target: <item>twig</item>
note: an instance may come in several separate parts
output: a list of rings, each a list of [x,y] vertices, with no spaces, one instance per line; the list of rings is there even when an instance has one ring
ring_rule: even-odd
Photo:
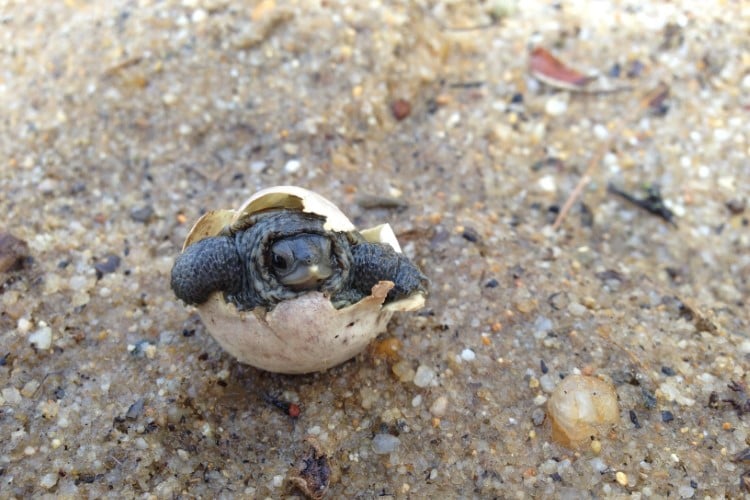
[[[560,211],[552,227],[552,229],[556,231],[560,226],[570,210],[591,180],[592,172],[603,156],[605,151],[609,146],[611,141],[608,141],[601,145],[592,157],[583,175],[577,184],[575,188],[571,193]]]

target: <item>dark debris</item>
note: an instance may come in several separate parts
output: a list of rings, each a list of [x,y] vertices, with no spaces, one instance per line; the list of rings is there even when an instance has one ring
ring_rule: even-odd
[[[319,500],[326,496],[331,480],[331,469],[327,455],[323,452],[319,443],[313,437],[309,437],[304,440],[308,444],[307,448],[295,465],[294,469],[290,471],[289,482],[303,493],[308,498]]]
[[[645,190],[646,196],[643,198],[639,198],[622,190],[610,183],[608,186],[608,191],[621,197],[627,201],[663,219],[677,228],[677,224],[674,219],[674,214],[664,203],[659,187],[654,184],[647,186]]]

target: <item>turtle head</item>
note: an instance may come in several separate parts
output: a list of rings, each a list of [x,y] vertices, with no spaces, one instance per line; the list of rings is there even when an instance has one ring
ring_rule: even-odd
[[[329,278],[333,273],[332,251],[330,238],[317,234],[303,233],[282,238],[274,242],[270,248],[269,261],[272,272],[282,284],[294,290],[308,290],[317,287],[319,283]]]

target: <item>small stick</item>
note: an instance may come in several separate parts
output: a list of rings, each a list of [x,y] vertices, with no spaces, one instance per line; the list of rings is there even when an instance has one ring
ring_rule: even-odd
[[[610,141],[607,141],[605,144],[601,145],[590,160],[586,170],[574,189],[569,196],[559,213],[552,227],[553,231],[557,231],[570,210],[573,206],[591,180],[592,179],[591,175],[593,170],[603,156],[605,150],[609,147]]]

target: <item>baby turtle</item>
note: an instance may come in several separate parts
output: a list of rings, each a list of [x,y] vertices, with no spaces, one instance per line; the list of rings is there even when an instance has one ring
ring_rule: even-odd
[[[387,224],[361,232],[329,201],[312,192],[294,186],[281,186],[256,193],[240,209],[209,212],[196,223],[172,269],[171,286],[178,298],[198,307],[206,325],[216,339],[241,361],[272,371],[299,373],[325,369],[352,357],[384,329],[395,310],[413,310],[422,306],[429,281],[401,252],[394,234]]]

